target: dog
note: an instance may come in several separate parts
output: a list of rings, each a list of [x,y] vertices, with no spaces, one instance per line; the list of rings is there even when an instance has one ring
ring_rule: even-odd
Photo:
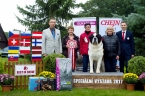
[[[103,73],[105,70],[105,68],[103,58],[104,52],[103,51],[103,47],[102,38],[100,34],[95,33],[89,36],[90,43],[89,41],[89,50],[88,50],[90,65],[90,73],[94,73],[93,70],[93,63],[95,60],[97,64],[96,67],[96,73],[100,73],[100,69],[101,69]]]

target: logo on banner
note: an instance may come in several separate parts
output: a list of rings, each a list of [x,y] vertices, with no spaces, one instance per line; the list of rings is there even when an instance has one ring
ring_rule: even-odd
[[[73,25],[77,26],[81,26],[87,23],[91,24],[92,25],[96,25],[96,21],[78,21],[73,23],[75,24]]]
[[[24,70],[27,70],[29,68],[26,66],[24,66]]]
[[[121,20],[102,20],[101,23],[101,25],[110,25],[114,26],[118,25],[119,26],[121,22]]]

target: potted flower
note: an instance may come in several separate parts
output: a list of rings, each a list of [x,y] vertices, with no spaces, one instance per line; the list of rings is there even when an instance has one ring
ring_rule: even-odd
[[[145,72],[143,72],[139,77],[139,81],[143,84],[144,88],[144,92],[145,90]]]
[[[48,71],[44,71],[39,74],[40,77],[44,77],[46,79],[42,79],[42,88],[44,91],[49,90],[56,90],[56,78],[55,80],[56,76],[54,73]],[[49,86],[47,89],[46,86]]]
[[[138,76],[136,74],[132,73],[126,73],[125,75],[124,73],[123,79],[126,84],[127,90],[134,90],[135,85],[138,81]]]
[[[45,78],[55,79],[55,74],[51,72],[47,71],[44,71],[39,74],[40,78],[41,76]]]
[[[13,83],[14,83],[14,76],[12,76],[8,74],[0,74],[0,84],[2,88],[2,91],[5,92],[10,91]]]

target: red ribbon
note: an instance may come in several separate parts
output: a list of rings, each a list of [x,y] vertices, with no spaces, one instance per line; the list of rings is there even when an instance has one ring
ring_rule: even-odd
[[[76,40],[68,40],[67,45],[69,46],[68,51],[68,57],[72,59],[72,70],[75,70],[76,66],[75,61],[75,49],[77,45],[77,44]]]

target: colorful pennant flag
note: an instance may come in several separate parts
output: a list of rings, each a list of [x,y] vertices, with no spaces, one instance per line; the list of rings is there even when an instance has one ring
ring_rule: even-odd
[[[41,54],[32,54],[32,61],[41,61]]]
[[[27,32],[21,31],[21,35],[20,33],[21,38],[27,39],[25,38],[31,38],[31,31],[25,31]]]
[[[19,32],[20,31],[9,31],[9,38],[17,38],[18,39],[20,37]]]
[[[20,54],[30,54],[30,47],[20,47]]]
[[[32,39],[32,46],[42,46],[42,39]]]
[[[8,54],[8,61],[18,61],[19,55],[20,54]]]
[[[30,46],[31,42],[30,44],[30,39],[21,39],[20,41],[20,45],[23,46]]]
[[[32,46],[32,54],[42,54],[42,48],[39,46]]]
[[[8,54],[9,52],[9,54],[12,53],[12,54],[17,53],[18,55],[19,51],[19,47],[17,46],[9,46]]]
[[[34,39],[38,38],[36,39],[41,39],[42,37],[42,32],[32,32],[32,38]]]
[[[9,39],[8,41],[8,45],[11,46],[19,46],[19,39],[18,39],[12,38],[14,39]]]

